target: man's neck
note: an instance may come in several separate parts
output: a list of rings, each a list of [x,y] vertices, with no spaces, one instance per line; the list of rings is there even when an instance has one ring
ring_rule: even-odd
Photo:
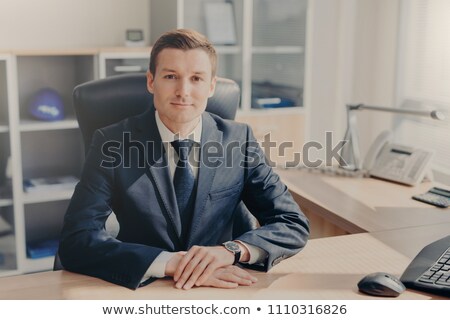
[[[192,133],[198,124],[201,118],[197,118],[196,120],[189,123],[184,123],[179,125],[175,124],[169,124],[169,125],[162,120],[163,122],[170,131],[175,134],[179,134],[180,135],[180,139],[184,139],[188,137],[188,135]]]
[[[195,134],[198,138],[200,133],[198,131],[199,129],[196,127],[198,126],[201,120],[201,116],[188,123],[183,123],[179,124],[175,123],[166,123],[169,122],[159,116],[158,112],[156,112],[157,116],[163,125],[171,132],[175,135],[179,135],[179,139],[187,139],[187,138],[191,139],[190,135],[194,134],[194,130],[197,130]]]

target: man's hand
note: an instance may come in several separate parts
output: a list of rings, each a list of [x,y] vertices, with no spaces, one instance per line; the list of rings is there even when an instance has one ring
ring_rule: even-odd
[[[165,270],[165,275],[168,276],[173,277],[177,268],[177,267],[180,262],[182,258],[186,253],[187,252],[181,251],[179,252],[178,252],[167,262]]]
[[[239,286],[247,286],[251,285],[257,281],[257,278],[253,276],[247,271],[236,266],[226,266],[228,267],[223,267],[216,270],[213,273],[202,285],[207,287],[226,288],[235,288]]]
[[[200,286],[204,284],[217,269],[227,266],[231,266],[234,261],[234,255],[222,246],[207,247],[197,246],[193,246],[181,259],[179,262],[173,277],[177,288],[189,289],[194,286]],[[221,278],[214,282],[215,284],[219,281],[227,281]],[[231,276],[228,271],[226,279],[230,279]]]

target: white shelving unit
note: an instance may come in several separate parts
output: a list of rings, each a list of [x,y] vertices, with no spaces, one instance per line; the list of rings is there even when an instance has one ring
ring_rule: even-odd
[[[54,257],[32,259],[27,256],[27,245],[40,240],[57,239],[61,230],[63,217],[74,189],[43,192],[26,193],[23,189],[23,179],[44,178],[67,175],[79,176],[84,158],[84,151],[81,137],[72,104],[72,92],[75,85],[97,78],[98,72],[98,49],[89,50],[24,52],[20,51],[0,56],[0,190],[11,195],[5,196],[0,193],[0,216],[13,227],[11,234],[0,234],[0,276],[51,269]],[[63,100],[65,119],[52,122],[34,119],[29,112],[29,102],[35,93],[43,88],[51,88],[57,91]],[[5,175],[6,159],[11,156],[12,181],[8,181]]]

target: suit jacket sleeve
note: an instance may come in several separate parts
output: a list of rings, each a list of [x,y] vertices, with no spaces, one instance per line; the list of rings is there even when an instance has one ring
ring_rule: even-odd
[[[262,268],[266,271],[283,260],[299,252],[306,244],[309,234],[309,224],[308,220],[292,197],[287,188],[281,181],[279,177],[268,164],[263,152],[253,135],[252,131],[249,127],[245,151],[245,168],[244,187],[242,195],[242,199],[249,210],[257,219],[261,226],[258,228],[245,233],[236,239],[261,248],[268,253],[268,258],[263,264]]]
[[[106,140],[102,131],[97,130],[94,135],[79,184],[77,186],[65,216],[59,251],[60,258],[63,266],[67,270],[97,277],[124,286],[134,289],[138,287],[149,266],[162,250],[158,248],[140,244],[122,242],[109,235],[105,230],[105,223],[112,210],[114,182],[114,168],[100,165],[102,160],[109,160],[102,154],[102,147]]]

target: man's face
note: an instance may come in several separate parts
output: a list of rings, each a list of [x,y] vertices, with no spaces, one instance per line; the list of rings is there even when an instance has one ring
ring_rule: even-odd
[[[201,49],[195,49],[184,51],[179,49],[167,48],[161,51],[157,58],[155,75],[147,71],[147,88],[154,96],[154,104],[163,123],[172,131],[187,128],[193,129],[199,118],[206,108],[208,98],[213,95],[215,87],[216,79],[211,75],[212,68],[210,59],[207,53]]]

